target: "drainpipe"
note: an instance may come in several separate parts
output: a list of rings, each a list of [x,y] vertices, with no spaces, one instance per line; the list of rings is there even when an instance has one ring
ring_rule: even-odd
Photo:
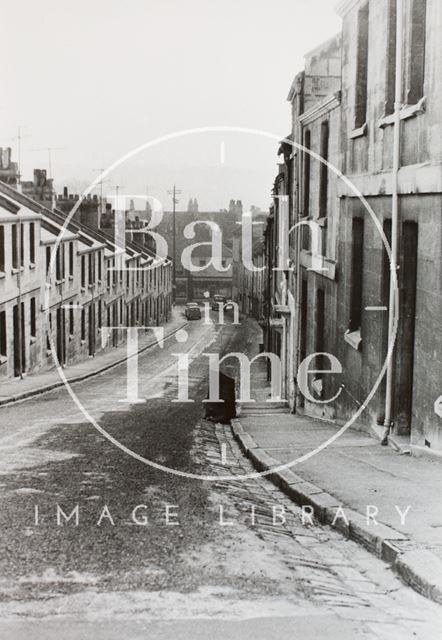
[[[302,281],[300,272],[301,266],[300,260],[301,248],[301,229],[297,225],[295,239],[295,315],[293,331],[294,337],[294,376],[295,376],[293,413],[298,413],[298,399],[299,387],[297,378],[300,358],[300,324],[301,302],[301,285]],[[296,196],[293,200],[293,207],[296,203],[296,216],[295,223],[299,222],[301,218],[302,186],[302,173],[305,156],[304,152],[297,148],[296,156],[293,160],[295,165],[293,171],[293,187],[296,188]],[[294,129],[298,142],[303,143],[303,127],[297,120]]]
[[[394,124],[393,157],[392,184],[392,220],[391,243],[391,266],[390,277],[389,300],[388,337],[389,349],[393,339],[397,315],[395,289],[397,273],[398,243],[399,190],[398,179],[400,164],[401,120],[402,97],[403,61],[402,57],[403,47],[403,0],[397,0],[396,37],[395,101]],[[387,444],[387,439],[392,427],[392,415],[394,372],[394,351],[393,349],[387,366],[386,379],[385,418],[384,424],[385,430],[383,444]]]
[[[21,275],[22,261],[21,257],[24,250],[22,243],[22,230],[24,229],[22,221],[18,214],[17,219],[17,239],[18,261],[17,284],[18,291],[17,300],[17,312],[18,334],[18,342],[19,346],[18,350],[19,354],[19,375],[20,379],[23,379],[23,356],[22,358],[23,351],[26,347],[25,333],[26,329],[22,334],[22,324],[24,324],[22,317],[22,296]]]

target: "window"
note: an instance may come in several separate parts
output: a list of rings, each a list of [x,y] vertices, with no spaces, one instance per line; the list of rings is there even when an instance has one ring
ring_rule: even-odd
[[[60,281],[62,277],[61,272],[62,274],[62,266],[61,268],[62,257],[61,252],[62,246],[63,245],[59,244],[56,250],[56,281]]]
[[[426,0],[412,0],[410,25],[411,27],[409,56],[408,85],[407,100],[408,104],[416,104],[424,95],[425,65],[426,27]]]
[[[0,224],[0,272],[4,272],[5,270],[5,245],[4,230],[4,226]]]
[[[69,274],[72,278],[74,274],[74,243],[70,241],[69,246]]]
[[[86,309],[82,308],[81,313],[81,339],[83,342],[86,338],[86,323],[85,310]]]
[[[18,257],[18,243],[17,230],[17,226],[18,225],[14,224],[11,226],[12,240],[12,267],[13,269],[17,269],[19,268]]]
[[[33,296],[30,300],[30,333],[31,337],[35,337],[36,335],[36,300]]]
[[[316,324],[315,347],[315,353],[325,353],[325,299],[324,290],[318,288],[316,294]],[[322,372],[316,375],[317,378],[323,378],[323,371],[326,365],[324,355],[316,356],[316,368]]]
[[[101,329],[102,327],[102,303],[101,298],[98,302],[98,328]]]
[[[85,285],[86,276],[85,273],[86,266],[85,263],[85,255],[82,255],[81,258],[81,285],[84,289]]]
[[[395,98],[396,63],[396,36],[397,4],[397,0],[388,0],[387,48],[386,65],[386,84],[385,115],[390,115],[394,112]]]
[[[364,223],[363,218],[354,218],[352,222],[352,245],[351,268],[350,303],[350,313],[349,328],[350,332],[360,330],[361,326],[362,312],[362,295],[363,273],[363,245]]]
[[[91,286],[94,282],[95,261],[95,256],[93,253],[89,253],[88,258],[88,282]]]
[[[20,266],[24,268],[24,225],[20,223]]]
[[[1,311],[0,314],[0,356],[7,357],[7,338],[6,315],[6,311]]]
[[[30,262],[31,264],[35,264],[35,223],[30,223],[29,228],[29,248]]]
[[[51,252],[50,247],[47,246],[45,251],[46,257],[46,275],[48,278],[49,272],[49,271]]]
[[[74,308],[72,307],[70,307],[69,312],[69,333],[70,335],[74,335]]]
[[[319,205],[319,213],[320,217],[327,217],[328,185],[328,165],[321,163],[320,166],[320,182]],[[321,158],[327,162],[329,157],[329,124],[327,120],[321,124],[320,150]]]
[[[102,277],[102,255],[100,251],[97,256],[98,262],[98,279],[101,283]]]
[[[311,157],[307,150],[311,150],[311,134],[310,130],[306,130],[304,137],[304,146],[306,150],[304,152],[304,159],[303,192],[303,214],[306,218],[309,214],[310,204],[310,185],[311,163]]]
[[[52,315],[50,312],[49,317],[49,324],[46,333],[46,348],[48,352],[51,349],[50,336],[52,329]]]
[[[356,85],[355,108],[355,128],[360,128],[366,123],[367,117],[368,76],[368,55],[369,33],[369,4],[368,2],[358,11],[358,33],[357,48],[356,71]]]

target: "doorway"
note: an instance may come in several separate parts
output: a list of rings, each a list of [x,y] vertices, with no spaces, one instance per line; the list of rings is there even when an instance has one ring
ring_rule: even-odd
[[[397,435],[409,436],[411,431],[414,365],[415,318],[416,310],[417,267],[418,253],[418,224],[411,221],[405,221],[402,228],[402,243],[400,257],[400,266],[399,275],[400,279],[399,314],[399,326],[396,344],[396,365],[394,405],[395,411],[395,431]]]
[[[25,315],[24,304],[23,302],[19,305],[15,305],[13,309],[13,350],[14,376],[16,377],[20,376],[26,369],[26,355],[25,332]]]
[[[57,330],[56,346],[57,358],[60,365],[65,364],[66,360],[66,351],[65,328],[65,309],[58,308],[56,312],[56,332]]]
[[[95,307],[94,303],[90,303],[88,310],[88,326],[89,348],[89,356],[95,355]]]

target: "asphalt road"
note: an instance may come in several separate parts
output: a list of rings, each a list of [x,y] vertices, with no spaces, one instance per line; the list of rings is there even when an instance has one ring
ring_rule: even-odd
[[[83,407],[114,440],[154,463],[179,472],[220,476],[228,472],[239,478],[232,481],[202,481],[160,469],[134,459],[93,427],[63,388],[0,410],[0,638],[29,638],[35,640],[140,638],[175,640],[273,638],[426,638],[440,637],[440,608],[402,585],[383,562],[326,527],[302,522],[301,512],[264,479],[243,481],[239,476],[252,470],[237,448],[228,428],[203,420],[203,401],[207,392],[208,361],[205,352],[249,351],[257,343],[250,324],[215,326],[197,320],[187,326],[188,340],[179,344],[174,337],[139,358],[139,395],[146,403],[125,404],[126,366],[121,366],[72,387]],[[189,381],[190,404],[177,403],[176,353],[185,351],[192,357]],[[284,512],[286,522],[273,520],[273,506]]]

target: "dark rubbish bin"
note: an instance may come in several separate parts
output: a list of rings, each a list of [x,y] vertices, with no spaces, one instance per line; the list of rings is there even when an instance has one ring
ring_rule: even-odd
[[[235,380],[231,377],[219,372],[219,398],[224,402],[205,402],[205,418],[214,421],[214,422],[227,423],[236,416],[235,389]],[[209,398],[209,390],[206,397]]]

